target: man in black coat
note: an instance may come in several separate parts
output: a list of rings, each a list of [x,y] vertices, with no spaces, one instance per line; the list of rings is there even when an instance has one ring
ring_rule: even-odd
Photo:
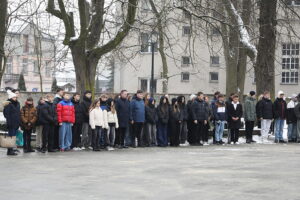
[[[284,99],[284,94],[282,91],[278,91],[278,96],[274,102],[273,107],[274,105],[274,111],[275,135],[275,143],[285,143],[285,141],[283,139],[283,131],[285,119],[286,119],[287,105],[286,101]]]
[[[127,90],[122,90],[120,94],[120,99],[119,97],[116,101],[116,105],[115,105],[117,113],[119,125],[119,129],[118,129],[115,143],[120,147],[124,147],[127,148],[132,142],[129,135],[129,128],[130,108],[130,103],[128,99],[128,94]],[[125,139],[125,144],[124,142]]]
[[[59,146],[59,127],[60,127],[57,121],[55,124],[54,131],[53,142],[54,140],[53,147],[55,149],[60,149]],[[55,110],[57,105],[61,100],[62,102],[63,93],[64,95],[64,90],[61,88],[59,88],[56,90],[56,94],[53,100],[53,105],[55,106]]]
[[[56,151],[54,145],[54,130],[55,126],[57,123],[57,118],[56,107],[53,103],[54,98],[52,94],[47,94],[44,99],[45,103],[41,105],[39,113],[39,123],[43,126],[42,137],[42,151],[40,152],[45,153],[48,149],[48,152],[54,152]]]
[[[80,150],[81,137],[80,137],[82,130],[83,116],[81,107],[80,102],[80,95],[79,93],[75,93],[73,96],[72,101],[73,104],[75,109],[75,122],[72,127],[72,143],[71,148],[76,150]]]
[[[91,128],[89,124],[89,111],[92,101],[92,95],[91,91],[85,91],[84,94],[83,98],[80,104],[80,105],[82,112],[82,136],[81,141],[82,149],[86,149],[90,147],[91,146],[92,138],[92,133]]]
[[[265,91],[262,100],[260,100],[257,104],[257,112],[256,112],[258,120],[262,121],[261,122],[261,132],[262,142],[264,143],[268,143],[268,139],[267,141],[268,135],[273,117],[273,104],[270,98],[270,93],[269,91]]]
[[[239,97],[238,95],[234,95],[232,98],[232,102],[227,106],[228,110],[228,128],[230,129],[231,139],[231,143],[238,144],[239,136],[239,130],[241,127],[241,118],[243,115],[243,111],[242,106],[239,102]]]
[[[298,103],[297,96],[296,94],[293,94],[291,98],[291,99],[287,105],[287,119],[286,121],[288,125],[288,142],[297,142],[297,118],[295,114],[295,108]]]
[[[297,119],[297,142],[300,143],[300,92],[297,97],[298,103],[295,107],[294,112]]]
[[[208,104],[204,101],[204,95],[202,92],[198,92],[197,97],[197,99],[193,102],[192,107],[192,117],[193,121],[196,126],[196,138],[195,145],[203,145],[200,140],[203,138],[203,134],[205,130],[206,126],[207,122],[208,124],[209,112],[209,108]]]

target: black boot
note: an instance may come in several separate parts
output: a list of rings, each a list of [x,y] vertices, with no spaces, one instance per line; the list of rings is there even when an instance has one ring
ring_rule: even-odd
[[[11,156],[15,156],[18,155],[12,148],[8,148],[7,151],[7,155]]]

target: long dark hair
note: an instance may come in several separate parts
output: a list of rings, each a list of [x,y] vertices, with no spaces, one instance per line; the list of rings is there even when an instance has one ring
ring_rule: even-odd
[[[162,96],[160,100],[159,106],[160,110],[164,113],[167,113],[169,108],[169,101],[167,97],[163,96]],[[162,102],[165,100],[163,99],[166,99],[166,103]]]
[[[97,107],[97,103],[101,101],[99,99],[95,99],[97,100],[94,100],[89,109],[89,113],[90,112]]]

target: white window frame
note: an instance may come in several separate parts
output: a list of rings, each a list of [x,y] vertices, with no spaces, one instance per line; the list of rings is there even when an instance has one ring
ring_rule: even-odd
[[[299,53],[300,47],[299,43],[282,43],[282,51],[281,70],[281,84],[286,85],[294,85],[299,83],[299,66],[300,58]]]

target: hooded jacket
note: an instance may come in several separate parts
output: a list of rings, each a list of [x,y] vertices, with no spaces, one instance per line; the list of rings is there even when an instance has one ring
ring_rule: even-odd
[[[157,108],[157,113],[158,121],[163,124],[168,124],[169,120],[169,104],[168,99],[164,96],[163,95],[160,99],[160,102]],[[167,101],[165,105],[164,104],[163,102],[165,98]]]
[[[3,103],[4,107],[3,113],[5,118],[6,118],[6,122],[8,130],[9,129],[18,129],[21,123],[20,114],[20,105],[18,101],[15,101],[11,99],[9,99]],[[15,135],[11,135],[9,136],[13,136]],[[10,132],[9,133],[10,135]]]
[[[145,119],[146,123],[155,124],[157,120],[157,117],[155,105],[151,104],[147,105],[145,107]]]
[[[22,128],[26,130],[29,130],[33,128],[37,120],[37,111],[33,104],[27,104],[27,102],[26,101],[26,105],[22,107],[21,112],[21,116]]]
[[[286,119],[287,104],[285,100],[283,98],[279,98],[278,96],[274,102],[273,106],[274,114],[274,118],[277,119]]]
[[[73,103],[72,104],[71,100],[63,100],[57,104],[57,115],[58,123],[64,123],[62,122],[70,123],[74,124],[75,122],[75,111]]]
[[[267,119],[273,119],[273,105],[271,100],[263,97],[262,100],[260,100],[257,104],[257,118],[260,119],[260,118]]]
[[[256,99],[250,96],[247,96],[244,104],[244,113],[245,121],[255,121],[256,119]]]
[[[49,102],[50,101],[47,101],[43,104],[41,104],[39,114],[39,123],[42,125],[50,124],[52,125],[56,124],[57,120],[57,115],[56,111],[55,106],[54,104]]]

